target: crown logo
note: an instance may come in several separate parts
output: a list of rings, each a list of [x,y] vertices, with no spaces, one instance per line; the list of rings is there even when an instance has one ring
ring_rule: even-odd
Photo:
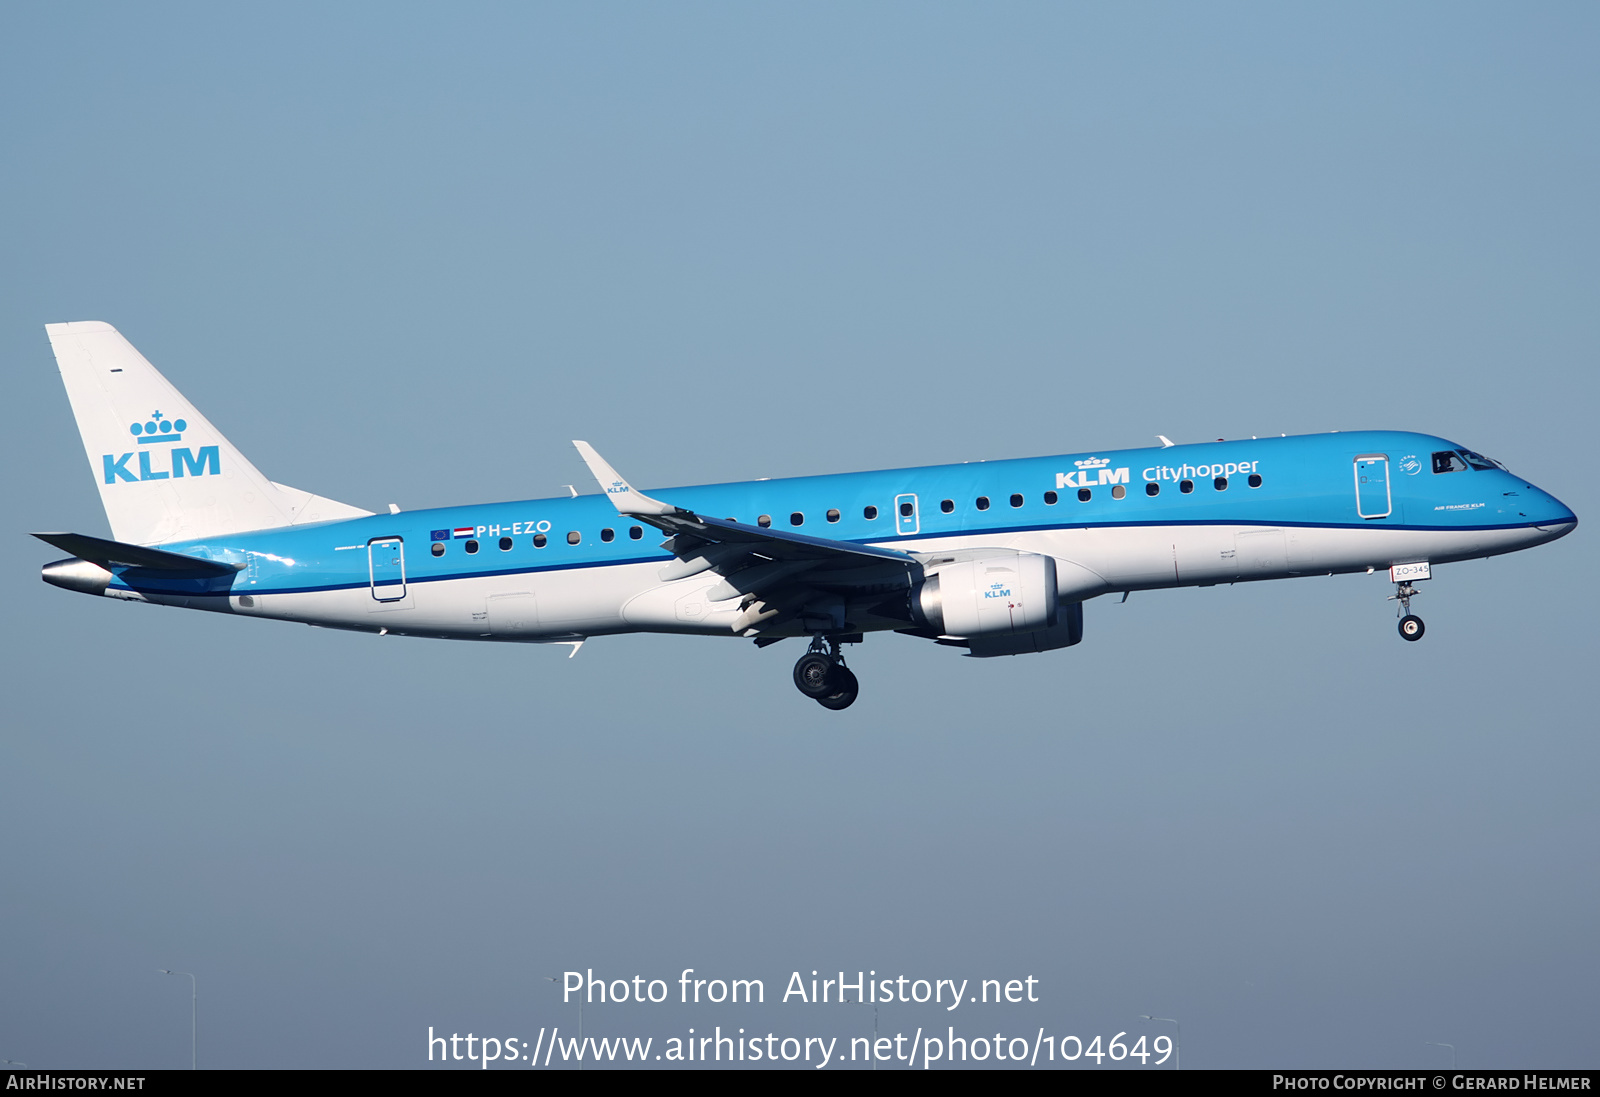
[[[143,423],[135,422],[130,425],[130,433],[136,437],[138,444],[167,443],[180,441],[188,423],[182,418],[174,420],[165,419],[160,411],[154,411],[149,420]]]
[[[1110,463],[1109,459],[1091,458],[1074,462],[1077,468],[1082,469],[1099,469],[1108,466]]]

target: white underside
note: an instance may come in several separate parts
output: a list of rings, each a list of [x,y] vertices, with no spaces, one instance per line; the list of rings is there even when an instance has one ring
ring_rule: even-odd
[[[402,598],[379,602],[368,588],[309,593],[251,594],[244,589],[227,599],[150,597],[143,600],[342,628],[457,639],[547,643],[605,634],[648,632],[732,636],[739,600],[711,601],[707,595],[722,579],[711,571],[669,582],[659,579],[660,562],[409,583]],[[1077,528],[992,535],[894,539],[885,546],[924,553],[980,548],[1010,549],[1055,556],[1062,601],[1079,601],[1107,593],[1384,569],[1395,563],[1426,561],[1436,564],[1506,553],[1555,539],[1567,528],[1451,532],[1336,528],[1184,525],[1167,527]]]

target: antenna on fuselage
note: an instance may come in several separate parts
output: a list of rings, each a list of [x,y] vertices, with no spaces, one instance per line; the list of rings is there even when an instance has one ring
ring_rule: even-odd
[[[1163,435],[1159,434],[1155,436],[1161,441],[1163,448],[1171,448],[1176,445],[1170,439]]]

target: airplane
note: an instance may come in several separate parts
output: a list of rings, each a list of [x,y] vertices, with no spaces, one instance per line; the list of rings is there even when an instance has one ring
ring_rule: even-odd
[[[1051,651],[1081,642],[1086,600],[1133,591],[1387,570],[1402,638],[1416,642],[1425,631],[1410,602],[1436,565],[1512,552],[1556,540],[1577,527],[1574,511],[1498,462],[1438,436],[1400,431],[1339,432],[1178,445],[1158,434],[1159,447],[639,491],[585,441],[573,442],[601,490],[592,494],[379,514],[269,481],[112,326],[99,321],[46,325],[113,539],[70,533],[33,534],[71,557],[43,565],[44,581],[103,597],[396,636],[571,645],[573,654],[590,637],[638,632],[746,638],[762,648],[790,637],[809,641],[792,672],[798,690],[831,711],[849,707],[860,692],[842,649],[883,631],[921,638],[982,658]]]

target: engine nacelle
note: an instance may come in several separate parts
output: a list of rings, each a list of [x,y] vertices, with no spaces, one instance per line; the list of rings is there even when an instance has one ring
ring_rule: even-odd
[[[968,641],[967,657],[984,658],[1042,652],[1076,645],[1083,639],[1083,606],[1081,602],[1072,602],[1060,606],[1057,623],[1052,627],[1031,632],[975,637]]]
[[[1026,633],[1053,627],[1057,622],[1058,590],[1054,558],[1036,554],[1003,551],[945,564],[928,571],[910,599],[920,623],[942,635],[968,638]]]

